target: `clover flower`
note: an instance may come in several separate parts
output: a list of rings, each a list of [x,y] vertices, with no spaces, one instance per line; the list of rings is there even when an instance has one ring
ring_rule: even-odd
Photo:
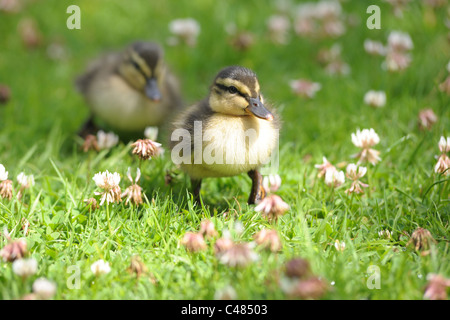
[[[364,99],[364,103],[372,107],[373,107],[377,108],[384,107],[386,103],[386,94],[384,91],[380,91],[370,90],[365,94]]]
[[[5,168],[1,163],[0,165],[0,181],[4,181],[8,179],[8,170],[7,172]]]
[[[0,195],[2,198],[11,200],[12,198],[12,181],[8,179],[8,173],[5,168],[1,163],[0,165]]]
[[[373,164],[373,165],[382,159],[379,156],[380,152],[370,148],[379,143],[380,139],[372,127],[371,129],[364,129],[361,131],[358,129],[356,133],[352,133],[351,137],[353,144],[357,147],[363,150],[354,156],[359,158],[358,164],[363,161],[367,161]]]
[[[194,47],[197,42],[197,38],[199,34],[201,29],[199,23],[195,19],[191,18],[184,19],[175,19],[169,23],[169,28],[170,32],[175,36],[169,39],[169,44],[173,45],[177,45],[180,41],[183,42],[189,46]]]
[[[90,208],[88,209],[93,211],[99,208],[100,206],[98,204],[96,199],[94,198],[87,198],[89,199],[84,199],[85,204],[86,202],[86,207]]]
[[[214,250],[217,257],[218,255],[218,257],[231,248],[234,244],[233,240],[228,236],[224,235],[221,238],[217,239],[214,245]]]
[[[121,200],[121,190],[119,184],[120,180],[120,176],[117,172],[111,173],[107,170],[104,172],[99,172],[94,175],[93,179],[97,186],[104,190],[101,192],[94,192],[95,195],[101,195],[100,202],[101,207],[106,200],[106,204],[113,203],[119,203]]]
[[[429,300],[447,300],[447,288],[450,287],[450,279],[444,278],[443,276],[435,274],[428,274],[427,277],[428,282],[426,286],[423,298]]]
[[[289,83],[291,88],[294,93],[298,95],[303,97],[312,98],[315,96],[316,92],[320,90],[321,88],[321,84],[316,82],[314,82],[304,79],[300,79],[296,80],[291,80]]]
[[[389,34],[388,39],[388,46],[390,49],[398,52],[412,50],[414,47],[412,40],[409,34],[404,32],[398,31],[393,31]]]
[[[158,127],[148,126],[150,127],[146,127],[144,131],[144,136],[148,139],[153,140],[153,141],[157,139],[158,135]]]
[[[424,109],[419,112],[418,117],[419,128],[423,130],[423,129],[427,129],[430,130],[433,125],[437,122],[438,118],[437,116],[432,109],[428,108]]]
[[[13,240],[12,241],[8,234],[7,237],[9,241],[0,251],[0,255],[5,262],[12,262],[18,259],[22,259],[27,253],[27,243],[24,239]]]
[[[208,220],[204,220],[201,222],[200,229],[199,233],[201,234],[207,238],[213,238],[217,236],[218,234],[216,230],[215,229],[214,225],[211,221],[207,219]]]
[[[337,37],[345,33],[345,27],[342,18],[342,9],[340,3],[336,1],[320,1],[316,3],[309,2],[299,5],[297,11],[295,18],[294,25],[295,32],[300,36],[304,36],[313,38],[330,37]]]
[[[238,298],[237,294],[235,290],[231,285],[228,285],[216,291],[214,295],[214,300],[235,300]]]
[[[56,285],[55,283],[44,278],[39,278],[34,281],[32,288],[33,288],[33,292],[38,298],[46,300],[51,298],[55,295],[56,291]]]
[[[429,230],[419,227],[412,234],[406,246],[411,246],[413,247],[415,251],[421,251],[421,255],[427,255],[431,252],[430,251],[431,244],[436,242],[434,238],[432,236]]]
[[[287,39],[288,31],[290,27],[290,22],[288,18],[282,15],[274,15],[269,17],[267,21],[268,31],[269,29],[270,39],[275,43],[281,44],[285,44],[287,43]]]
[[[392,31],[388,37],[388,42],[386,58],[385,63],[387,70],[392,71],[400,71],[407,68],[411,62],[411,58],[408,52],[413,49],[413,43],[409,34],[403,32],[397,31]]]
[[[153,141],[149,139],[139,139],[131,145],[134,147],[132,153],[137,155],[140,159],[145,160],[151,159],[153,157],[157,156],[162,152],[161,145],[161,144]]]
[[[391,238],[391,232],[388,230],[382,230],[378,232],[378,234],[380,238],[389,239]]]
[[[33,174],[28,176],[23,173],[25,172],[21,172],[17,177],[17,180],[21,187],[25,189],[35,185],[35,182]]]
[[[223,264],[225,264],[231,267],[244,267],[258,259],[258,255],[254,252],[251,244],[247,243],[234,243],[230,248],[222,253],[219,257],[219,261]]]
[[[335,166],[330,163],[324,155],[323,158],[323,163],[321,164],[316,164],[315,167],[316,168],[319,170],[318,177],[320,178],[323,176],[325,176],[327,171],[332,170],[336,170]]]
[[[17,194],[17,198],[20,200],[22,198],[24,190],[29,188],[35,185],[34,175],[25,175],[24,172],[22,172],[17,176],[17,180],[20,186],[20,188]]]
[[[266,197],[259,202],[255,208],[255,212],[260,212],[270,220],[274,219],[277,220],[279,216],[283,215],[290,208],[288,204],[283,201],[279,196],[273,194]]]
[[[30,276],[35,274],[37,271],[37,267],[38,265],[36,259],[32,258],[27,258],[29,259],[20,258],[22,259],[17,259],[13,261],[12,268],[13,272],[17,275],[23,278],[26,278]]]
[[[96,137],[97,139],[97,147],[100,149],[109,149],[113,147],[118,144],[119,140],[118,136],[112,132],[105,133],[104,131],[100,130],[99,130]]]
[[[186,232],[181,241],[181,244],[185,246],[187,250],[191,252],[195,252],[202,251],[207,249],[207,246],[204,240],[203,235],[199,233],[187,232]]]
[[[262,247],[268,249],[273,252],[277,252],[277,251],[281,250],[282,244],[281,245],[281,240],[276,230],[274,230],[262,229],[262,230],[255,234],[254,237],[255,242]]]
[[[345,242],[341,241],[337,239],[334,244],[335,249],[338,251],[342,252],[345,250],[345,246],[346,248]]]
[[[273,192],[277,191],[280,187],[281,185],[281,177],[277,174],[271,174],[269,175],[264,177],[263,180],[263,188],[265,189],[266,193]]]
[[[110,268],[109,262],[106,262],[102,259],[95,261],[90,267],[93,274],[98,277],[98,276],[102,275],[107,274],[111,271],[111,266]]]
[[[450,159],[447,155],[447,154],[450,150],[450,137],[446,138],[442,136],[439,141],[438,145],[440,152],[441,150],[441,154],[439,157],[434,169],[436,173],[444,174],[446,175],[450,175]]]
[[[375,41],[368,39],[367,38],[364,42],[364,48],[367,53],[373,55],[383,56],[386,55],[387,50],[385,46],[379,41]]]
[[[130,201],[136,205],[139,205],[143,203],[142,194],[142,187],[139,186],[138,183],[141,173],[139,168],[137,168],[137,174],[135,179],[131,178],[130,168],[128,168],[127,175],[128,178],[132,184],[121,194],[121,197],[127,197],[125,204],[127,205]]]
[[[346,175],[348,179],[352,180],[352,182],[351,186],[347,191],[346,189],[346,193],[355,193],[359,194],[364,192],[362,188],[360,187],[368,187],[368,185],[363,183],[358,180],[361,178],[365,175],[367,171],[367,167],[358,166],[354,164],[349,164],[346,169]]]
[[[127,270],[127,271],[131,273],[135,273],[137,278],[138,278],[142,275],[143,275],[147,274],[148,270],[145,264],[144,264],[139,256],[135,256],[131,257],[130,265]]]
[[[345,176],[343,171],[339,171],[335,169],[336,170],[327,170],[325,176],[325,183],[327,186],[336,188],[342,185],[345,181]]]

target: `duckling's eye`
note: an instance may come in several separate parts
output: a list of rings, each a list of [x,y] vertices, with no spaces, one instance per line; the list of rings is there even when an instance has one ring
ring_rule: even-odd
[[[232,86],[229,86],[231,87],[228,87],[228,91],[233,94],[235,94],[239,91],[238,90],[236,87]]]

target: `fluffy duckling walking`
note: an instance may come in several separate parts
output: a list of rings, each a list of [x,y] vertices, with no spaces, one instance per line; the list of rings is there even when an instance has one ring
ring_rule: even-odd
[[[208,97],[188,109],[174,122],[171,139],[172,161],[190,176],[194,196],[198,201],[202,179],[212,177],[226,177],[247,173],[252,180],[252,187],[248,203],[253,204],[265,197],[261,174],[258,169],[269,160],[273,150],[277,146],[280,126],[277,115],[266,106],[260,91],[260,87],[256,74],[252,71],[246,68],[238,66],[225,67],[218,73],[214,80]]]
[[[169,71],[163,60],[163,50],[158,44],[151,42],[135,42],[123,51],[109,53],[95,61],[88,68],[86,72],[76,80],[76,86],[83,95],[91,111],[91,115],[80,132],[81,137],[98,130],[98,125],[126,135],[131,134],[141,134],[147,126],[162,126],[173,111],[182,105],[178,81]]]

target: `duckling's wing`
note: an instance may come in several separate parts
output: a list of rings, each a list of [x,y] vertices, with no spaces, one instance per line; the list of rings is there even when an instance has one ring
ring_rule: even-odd
[[[85,95],[87,94],[92,84],[98,77],[107,76],[115,72],[121,56],[117,53],[108,53],[97,59],[91,62],[88,66],[84,74],[76,78],[75,82],[75,86],[79,92]]]
[[[200,121],[202,124],[202,128],[205,128],[208,121],[214,112],[211,109],[208,103],[207,99],[201,101],[195,105],[188,108],[172,123],[172,132],[177,129],[183,129],[188,131],[191,138],[191,150],[193,150],[194,134],[194,126],[196,121]],[[170,141],[169,145],[171,149],[177,144],[177,141]]]

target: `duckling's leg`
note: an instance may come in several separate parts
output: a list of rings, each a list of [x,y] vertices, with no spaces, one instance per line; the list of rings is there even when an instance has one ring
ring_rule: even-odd
[[[192,190],[194,198],[194,202],[200,203],[200,192],[202,180],[200,179],[191,179],[191,182]]]
[[[248,172],[249,177],[252,179],[252,187],[250,195],[248,200],[248,204],[254,204],[258,201],[264,199],[265,195],[265,191],[263,187],[263,182],[262,184],[263,179],[262,176],[259,171],[255,170],[252,170]]]
[[[93,118],[94,117],[90,116],[79,131],[78,134],[80,137],[85,138],[90,134],[91,134],[95,135],[99,129],[94,122]]]

